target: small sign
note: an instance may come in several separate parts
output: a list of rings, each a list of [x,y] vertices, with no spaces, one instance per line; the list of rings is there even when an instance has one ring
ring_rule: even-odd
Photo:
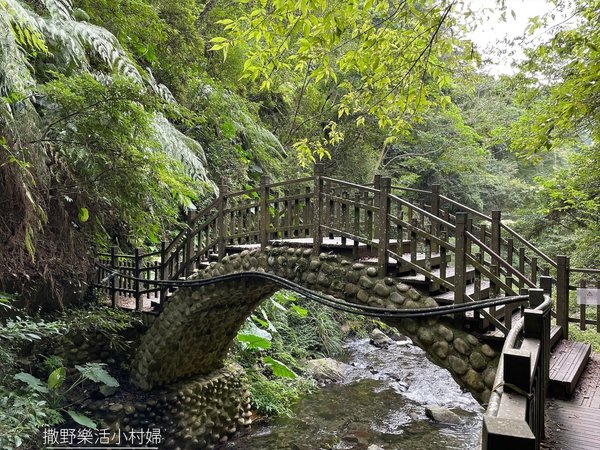
[[[600,289],[596,288],[577,288],[577,294],[578,304],[583,305],[600,305]]]

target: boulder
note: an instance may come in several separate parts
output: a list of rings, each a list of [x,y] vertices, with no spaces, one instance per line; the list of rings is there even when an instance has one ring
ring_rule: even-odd
[[[386,348],[393,343],[393,340],[385,334],[379,329],[375,329],[369,334],[370,339],[370,343],[375,346],[381,348]]]
[[[458,424],[463,423],[459,416],[450,410],[446,408],[434,405],[425,405],[425,413],[427,417],[434,421],[447,424]]]
[[[345,364],[330,358],[322,358],[308,361],[306,365],[306,372],[310,374],[315,379],[318,381],[331,381],[338,382],[344,380]]]

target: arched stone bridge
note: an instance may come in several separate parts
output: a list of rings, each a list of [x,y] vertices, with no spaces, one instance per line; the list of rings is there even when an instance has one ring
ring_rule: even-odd
[[[313,176],[273,184],[264,176],[259,187],[233,193],[222,187],[218,198],[197,214],[191,215],[186,227],[169,243],[164,242],[158,252],[144,253],[137,248],[133,255],[119,254],[116,248],[99,256],[96,286],[108,292],[114,307],[120,294],[135,297],[137,311],[143,311],[143,295],[158,296],[162,310],[142,339],[131,369],[131,381],[145,391],[158,386],[178,390],[175,394],[161,395],[158,405],[181,414],[181,421],[170,416],[161,418],[169,427],[167,434],[185,443],[182,448],[201,448],[231,435],[235,423],[245,425],[249,422],[247,393],[222,366],[230,346],[243,322],[262,301],[283,287],[321,293],[352,304],[374,306],[391,311],[464,304],[528,292],[532,307],[538,308],[555,285],[556,337],[568,337],[569,273],[592,269],[570,269],[568,257],[551,258],[501,221],[501,211],[483,214],[442,195],[437,184],[428,191],[392,186],[390,178],[376,177],[374,184],[364,186],[325,176],[322,164],[316,164]],[[435,364],[449,371],[460,386],[467,388],[482,404],[490,400],[490,413],[503,409],[500,399],[505,381],[519,388],[526,411],[539,411],[521,423],[522,427],[504,427],[503,414],[498,414],[498,429],[484,429],[484,437],[511,435],[513,429],[533,430],[538,443],[543,431],[544,386],[547,382],[550,340],[550,310],[553,304],[547,299],[543,311],[535,311],[516,321],[514,304],[483,309],[469,318],[462,313],[429,319],[382,319],[411,338]],[[247,275],[195,287],[180,287],[169,299],[163,283],[186,279],[207,279],[234,273]],[[502,352],[477,338],[494,327],[500,341],[508,335]],[[518,343],[520,332],[528,350],[510,354],[510,366],[499,360]],[[535,385],[530,377],[530,364],[536,367]],[[282,277],[277,279],[251,274],[261,272]],[[321,253],[334,242],[331,253]],[[165,448],[178,447],[174,439]],[[544,326],[537,320],[544,315]]]
[[[204,286],[178,289],[143,338],[132,365],[131,379],[134,384],[145,390],[162,385],[168,385],[192,375],[208,374],[221,368],[228,351],[238,331],[246,319],[260,303],[281,288],[275,281],[248,277]],[[311,250],[284,246],[247,251],[227,256],[192,277],[206,278],[233,273],[257,271],[277,275],[309,289],[327,294],[346,302],[395,309],[408,309],[438,306],[434,299],[395,279],[379,273],[376,267],[354,262],[334,254],[313,255]],[[496,351],[459,327],[449,318],[429,319],[382,319],[398,328],[424,350],[432,361],[450,372],[458,384],[469,390],[478,401],[487,402],[493,385],[498,359]]]

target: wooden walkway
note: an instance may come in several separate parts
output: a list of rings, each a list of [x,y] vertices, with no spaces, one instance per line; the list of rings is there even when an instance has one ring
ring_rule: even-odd
[[[593,353],[571,398],[567,400],[549,399],[546,404],[546,437],[541,448],[561,450],[600,450],[600,354]]]

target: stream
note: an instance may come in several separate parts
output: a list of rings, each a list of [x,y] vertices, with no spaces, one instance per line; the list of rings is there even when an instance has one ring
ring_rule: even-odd
[[[230,449],[265,450],[364,450],[378,446],[385,450],[410,449],[478,449],[483,409],[467,392],[463,392],[446,370],[440,368],[429,361],[422,350],[407,341],[395,342],[387,348],[377,348],[369,343],[369,338],[350,340],[344,347],[347,353],[345,357],[339,359],[348,364],[344,381],[327,385],[315,393],[307,396],[295,405],[293,418],[280,417],[266,423],[255,424],[247,434],[237,437],[224,447]],[[445,424],[434,422],[425,415],[425,405],[435,405],[449,409],[460,417],[460,424]]]

